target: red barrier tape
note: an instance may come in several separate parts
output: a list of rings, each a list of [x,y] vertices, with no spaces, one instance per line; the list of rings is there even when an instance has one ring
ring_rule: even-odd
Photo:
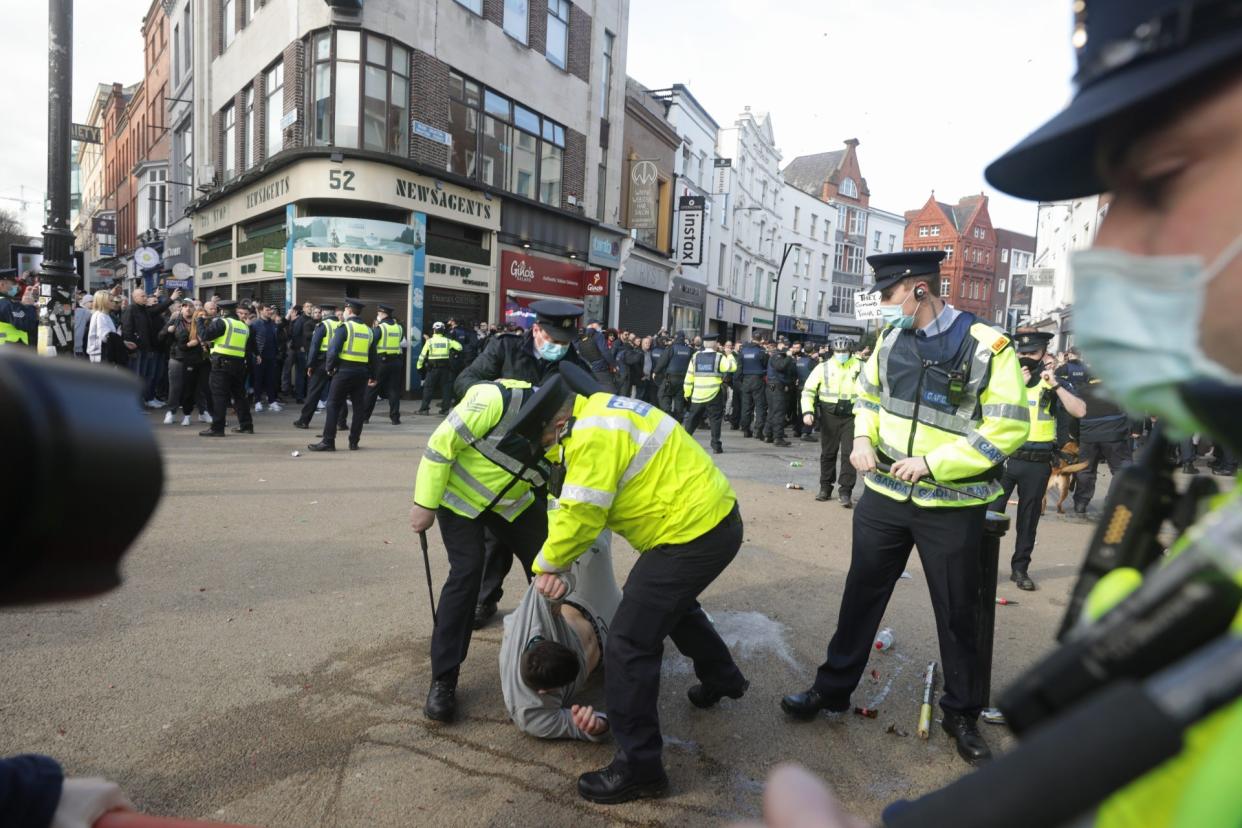
[[[126,811],[113,811],[102,816],[94,823],[93,828],[254,828],[251,826],[243,826],[234,824],[178,819],[146,815]]]

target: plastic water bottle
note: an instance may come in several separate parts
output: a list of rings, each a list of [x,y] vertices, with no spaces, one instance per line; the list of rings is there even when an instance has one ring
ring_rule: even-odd
[[[874,649],[881,651],[887,651],[892,647],[894,640],[893,630],[887,627],[879,631],[874,643]]]

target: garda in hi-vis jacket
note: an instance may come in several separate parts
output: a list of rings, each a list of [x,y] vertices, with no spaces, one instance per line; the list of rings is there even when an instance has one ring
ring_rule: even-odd
[[[476,384],[431,435],[417,472],[413,502],[430,510],[443,506],[463,517],[473,519],[490,509],[510,523],[536,501],[531,489],[546,484],[549,465],[545,459],[523,449],[528,443],[508,433],[531,389],[530,383],[514,380],[501,380],[494,382]]]
[[[712,401],[719,394],[726,374],[730,375],[737,371],[736,359],[730,354],[711,350],[697,352],[689,363],[685,376],[682,395],[693,403],[704,403]]]
[[[1056,396],[1050,385],[1041,378],[1039,382],[1026,389],[1029,410],[1030,430],[1027,442],[1031,444],[1055,444],[1057,425],[1056,417],[1052,409]]]
[[[420,369],[424,367],[424,362],[434,363],[438,366],[446,365],[452,354],[462,350],[461,344],[456,341],[445,336],[437,331],[424,343],[416,363],[416,368]]]
[[[640,554],[655,547],[691,541],[717,526],[733,509],[737,498],[727,479],[707,454],[677,422],[657,408],[630,398],[599,393],[575,399],[571,429],[559,444],[566,473],[560,494],[549,514],[548,537],[532,568],[535,573],[565,572],[606,527],[623,536]],[[555,446],[548,454],[559,453]]]
[[[969,507],[991,502],[1001,491],[999,465],[1026,441],[1029,430],[1025,384],[1014,348],[1006,335],[986,324],[973,320],[955,353],[942,363],[925,362],[919,351],[914,329],[886,328],[875,352],[859,374],[859,396],[855,404],[855,435],[869,438],[882,464],[910,457],[924,457],[931,473],[913,486],[877,469],[866,474],[865,486],[894,500],[910,500],[922,507]],[[938,480],[958,491],[936,485]]]
[[[863,364],[858,358],[851,355],[850,359],[843,363],[831,358],[820,363],[812,369],[802,389],[801,402],[801,413],[806,414],[816,414],[816,403],[834,404],[839,401],[853,403],[858,395],[858,386],[857,379]]]

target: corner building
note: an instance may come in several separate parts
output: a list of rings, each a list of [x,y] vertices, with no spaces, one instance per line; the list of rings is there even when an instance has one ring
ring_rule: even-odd
[[[593,237],[618,217],[628,0],[266,0],[207,0],[192,29],[197,54],[193,130],[196,199],[190,206],[196,295],[257,299],[287,305],[355,297],[367,303],[368,321],[381,301],[403,310],[396,317],[409,328],[429,331],[432,323],[452,317],[462,322],[529,322],[519,302],[508,302],[509,270],[526,276],[519,259],[554,277],[558,295],[582,301],[601,318],[607,313],[611,270],[586,264]]]

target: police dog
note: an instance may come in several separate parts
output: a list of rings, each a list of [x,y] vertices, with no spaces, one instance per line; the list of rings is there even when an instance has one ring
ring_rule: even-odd
[[[1041,515],[1045,514],[1048,494],[1057,498],[1056,507],[1057,514],[1064,514],[1063,505],[1075,488],[1076,473],[1085,469],[1089,464],[1078,460],[1079,453],[1077,443],[1069,441],[1053,454],[1052,470],[1047,487],[1045,500],[1041,507]]]

